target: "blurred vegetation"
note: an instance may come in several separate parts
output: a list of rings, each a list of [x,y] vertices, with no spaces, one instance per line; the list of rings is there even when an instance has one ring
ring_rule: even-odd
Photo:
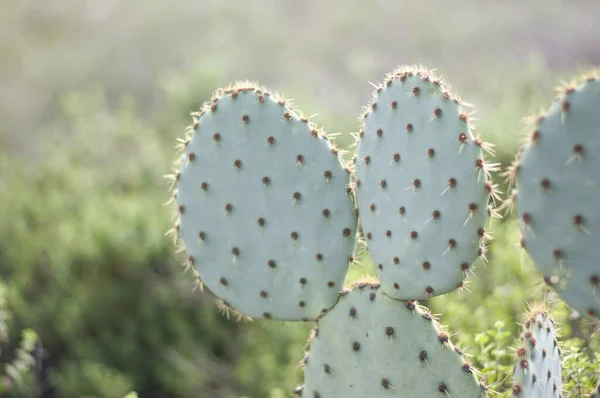
[[[264,0],[253,3],[211,0],[131,1],[26,0],[0,3],[0,271],[12,317],[7,320],[10,331],[36,331],[44,348],[27,380],[10,397],[122,397],[135,390],[142,397],[286,398],[303,377],[297,368],[311,324],[291,323],[237,323],[220,315],[209,292],[193,291],[193,276],[183,273],[181,257],[165,234],[172,221],[163,203],[169,198],[163,175],[170,172],[175,142],[190,121],[189,115],[217,88],[237,79],[255,79],[289,96],[329,132],[343,132],[338,142],[347,148],[362,105],[368,102],[372,88],[367,81],[376,81],[400,63],[422,63],[438,69],[462,97],[477,107],[477,130],[497,147],[496,160],[506,167],[516,153],[523,124],[519,119],[543,108],[551,101],[553,86],[600,61],[600,52],[595,41],[600,4],[587,1],[507,2],[431,2],[430,8],[408,1],[380,0],[372,7],[368,2]],[[561,328],[565,357],[565,397],[580,397],[597,383],[598,341],[595,326],[569,311],[556,296],[542,288],[539,273],[517,246],[518,233],[511,217],[493,222],[493,241],[486,265],[478,266],[466,290],[426,302],[450,329],[494,391],[508,391],[519,324],[528,302],[545,299]],[[349,281],[374,270],[367,256],[350,271]],[[5,353],[13,352],[30,337],[12,332]]]

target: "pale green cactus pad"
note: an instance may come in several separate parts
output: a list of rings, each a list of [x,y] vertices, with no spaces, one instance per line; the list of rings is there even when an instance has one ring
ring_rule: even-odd
[[[304,385],[296,391],[304,397],[330,398],[401,397],[450,397],[475,398],[487,395],[486,388],[480,385],[470,364],[466,362],[460,350],[453,346],[448,335],[432,317],[415,301],[402,302],[391,298],[384,294],[378,284],[368,283],[358,283],[351,289],[343,292],[337,305],[328,313],[319,319],[310,341],[310,350],[304,358],[305,373]]]
[[[365,113],[363,129],[357,137],[356,178],[358,207],[368,248],[381,280],[382,288],[388,295],[400,299],[423,299],[443,294],[461,287],[477,258],[485,255],[484,241],[489,237],[484,228],[492,211],[487,202],[496,192],[486,173],[496,166],[485,163],[483,153],[489,146],[473,136],[465,104],[449,93],[443,83],[428,71],[423,69],[400,68],[386,78],[376,90],[375,97]]]
[[[524,324],[524,330],[521,336],[522,346],[517,349],[517,363],[513,370],[513,397],[534,398],[557,398],[561,396],[562,390],[561,361],[555,326],[544,309],[538,308],[530,311],[528,318]]]
[[[190,264],[196,268],[205,286],[236,310],[250,317],[286,320],[303,320],[316,319],[322,311],[334,305],[351,261],[356,239],[357,216],[349,183],[350,170],[344,168],[339,152],[321,132],[283,100],[252,84],[241,83],[229,89],[222,90],[197,114],[189,136],[183,143],[182,163],[175,177],[177,189],[175,197],[179,213],[176,230],[189,256]]]
[[[518,210],[522,235],[521,244],[542,272],[546,283],[554,288],[567,304],[581,313],[598,316],[600,312],[600,173],[600,79],[591,75],[584,83],[565,87],[544,115],[540,115],[536,120],[529,139],[512,170],[516,183],[515,203]]]

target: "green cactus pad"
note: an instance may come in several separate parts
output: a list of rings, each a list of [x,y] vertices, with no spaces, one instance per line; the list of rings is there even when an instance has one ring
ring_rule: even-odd
[[[483,150],[488,149],[485,143],[473,136],[468,116],[462,108],[463,103],[449,94],[441,81],[427,71],[400,68],[387,78],[376,90],[374,99],[365,114],[363,129],[357,138],[356,176],[357,200],[366,241],[386,294],[398,299],[423,299],[447,293],[460,287],[477,258],[485,254],[483,243],[488,237],[484,229],[491,213],[487,203],[496,190],[489,180],[487,173],[492,166],[483,160]]]
[[[349,398],[380,397],[459,397],[463,398],[487,396],[486,388],[479,384],[470,364],[464,360],[461,351],[452,345],[447,334],[433,318],[415,301],[402,302],[391,298],[383,293],[378,284],[358,283],[352,289],[342,292],[339,302],[333,309],[319,320],[310,342],[310,350],[304,358],[305,375],[302,396],[322,398],[341,397]]]
[[[334,305],[343,283],[356,241],[357,216],[349,184],[349,170],[344,168],[338,149],[304,117],[282,100],[253,84],[241,83],[229,89],[222,90],[197,114],[190,136],[183,144],[184,151],[180,170],[175,177],[177,188],[175,199],[178,205],[179,219],[176,229],[190,258],[205,286],[236,310],[250,317],[286,320],[303,320],[316,319],[322,311]]]
[[[521,335],[522,346],[517,349],[517,363],[513,370],[513,397],[542,398],[559,398],[562,392],[561,359],[554,324],[545,310],[536,309],[530,312],[529,317],[524,324],[524,331]]]
[[[600,153],[600,79],[591,76],[580,86],[568,86],[556,99],[545,114],[537,117],[529,140],[523,148],[518,161],[512,169],[516,180],[516,193],[514,200],[518,210],[522,237],[521,244],[544,275],[545,282],[556,290],[567,304],[581,313],[596,316],[600,314],[600,246],[597,241],[600,234],[600,157],[596,156]]]

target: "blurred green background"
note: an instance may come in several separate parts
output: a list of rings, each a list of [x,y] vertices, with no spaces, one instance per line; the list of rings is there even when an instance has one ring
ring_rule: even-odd
[[[477,132],[497,146],[496,161],[507,167],[519,147],[523,118],[549,105],[554,85],[600,63],[599,2],[592,0],[501,1],[315,0],[195,0],[146,1],[88,0],[4,1],[0,5],[0,272],[5,283],[12,336],[2,353],[6,362],[21,338],[18,331],[30,328],[38,333],[45,351],[37,354],[38,366],[6,396],[56,398],[87,397],[121,397],[135,389],[141,398],[184,397],[244,398],[286,398],[303,377],[297,366],[311,325],[290,323],[236,323],[217,312],[211,292],[194,292],[192,274],[183,274],[182,260],[165,234],[171,223],[171,212],[162,205],[170,196],[163,175],[168,174],[175,156],[174,144],[191,120],[188,114],[208,99],[214,89],[239,79],[253,79],[289,97],[329,133],[342,133],[338,143],[347,148],[362,107],[371,99],[372,85],[399,64],[421,63],[438,71],[466,101],[476,105]],[[511,351],[527,301],[546,299],[560,324],[565,348],[565,397],[581,397],[596,381],[598,337],[581,339],[595,327],[571,312],[556,297],[540,288],[540,275],[517,246],[518,233],[511,217],[493,223],[493,241],[488,264],[477,268],[466,290],[426,302],[454,334],[453,339],[469,352],[491,388],[505,395],[510,386]],[[348,279],[373,271],[368,258],[361,258]]]

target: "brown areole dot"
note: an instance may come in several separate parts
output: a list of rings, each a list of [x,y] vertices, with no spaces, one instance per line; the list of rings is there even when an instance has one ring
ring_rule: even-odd
[[[327,209],[323,209],[321,213],[322,213],[323,217],[328,218],[330,214],[330,211]]]
[[[412,132],[413,130],[413,125],[412,123],[408,123],[406,126],[406,130],[409,132]]]
[[[370,156],[369,157],[368,155],[364,157],[364,161],[366,165],[369,165],[371,159]]]
[[[179,205],[178,210],[179,213],[182,214],[185,212],[185,207],[183,205]]]
[[[549,179],[545,178],[541,180],[540,185],[544,190],[549,190],[551,187],[551,183]]]
[[[299,303],[298,303],[300,307],[305,307],[305,302],[303,301],[299,301]]]
[[[367,239],[370,240],[372,239],[372,235],[370,232],[366,234]]]
[[[463,262],[460,266],[460,267],[463,272],[468,270],[470,267],[469,263],[467,262]]]
[[[320,253],[317,253],[315,257],[317,261],[322,261],[323,257],[324,256]]]
[[[271,180],[270,179],[268,176],[266,176],[262,178],[262,181],[264,185],[270,185]]]
[[[267,143],[270,145],[273,145],[275,141],[275,138],[273,136],[269,136],[267,139]]]
[[[245,113],[242,117],[242,121],[245,123],[248,123],[249,121],[249,116],[246,114]]]
[[[399,284],[396,282],[394,282],[393,286],[395,289],[399,289]]]
[[[570,103],[567,101],[563,101],[561,107],[563,113],[565,113],[569,111],[570,107]]]
[[[265,298],[268,297],[268,293],[265,291],[263,290],[259,292],[259,294],[261,298]]]
[[[430,269],[431,265],[429,261],[426,261],[422,263],[422,265],[423,269],[428,270]]]
[[[380,183],[381,188],[385,189],[387,186],[387,182],[385,180],[381,180]]]
[[[351,307],[349,310],[349,315],[350,317],[354,317],[356,315],[356,311],[357,312],[355,307]]]
[[[327,287],[334,287],[335,285],[336,284],[332,281],[329,281],[327,285],[329,286]]]
[[[579,227],[583,225],[584,221],[583,216],[582,216],[578,214],[574,216],[573,217],[573,222],[575,226]]]
[[[302,285],[305,285],[307,282],[306,278],[302,277],[299,279],[299,283]]]
[[[399,153],[395,153],[393,156],[393,161],[395,162],[399,162],[400,160],[400,155]]]
[[[188,155],[188,158],[190,162],[193,162],[196,158],[196,156],[194,152],[190,152]]]
[[[391,237],[392,233],[391,230],[387,230],[386,233],[386,235],[388,238]]]
[[[370,301],[376,300],[375,299],[376,297],[376,293],[375,292],[371,292],[369,296]]]
[[[225,211],[230,214],[233,209],[233,205],[229,203],[228,202],[225,206]]]
[[[558,260],[562,259],[564,255],[562,251],[563,250],[558,249],[554,249],[553,252],[553,256]]]
[[[397,105],[397,101],[395,100],[394,99],[391,103],[391,105],[392,109],[396,109]]]
[[[427,352],[425,350],[421,350],[419,354],[419,360],[421,361],[425,361],[427,358]]]
[[[395,257],[394,256],[393,261],[395,264],[399,264],[400,262],[399,257]]]
[[[459,119],[463,122],[467,122],[468,118],[468,115],[467,115],[463,113],[462,113],[459,115]]]
[[[417,231],[414,231],[414,230],[410,232],[410,236],[412,240],[417,239],[418,235]]]
[[[328,170],[327,169],[324,173],[324,177],[327,181],[328,180],[332,178],[332,172]]]
[[[432,213],[432,217],[434,220],[438,220],[441,216],[441,214],[439,210],[434,210]]]
[[[264,312],[263,315],[264,318],[267,319],[271,319],[271,314],[267,312]]]
[[[289,112],[285,112],[284,114],[284,118],[289,121],[291,120],[291,113]]]
[[[420,88],[418,87],[414,87],[412,91],[413,94],[415,95],[419,95],[420,92]]]
[[[376,205],[375,204],[371,204],[370,207],[370,209],[373,213],[376,209]]]
[[[221,135],[217,132],[216,131],[213,135],[213,139],[215,142],[219,142],[221,139]]]
[[[386,378],[384,378],[381,380],[381,384],[383,388],[388,389],[390,387],[390,383],[388,379]]]
[[[202,191],[207,191],[208,187],[208,183],[206,182],[202,182],[200,186]]]
[[[241,160],[238,159],[234,161],[234,166],[236,169],[240,169],[242,165],[242,164]]]
[[[220,282],[223,286],[227,286],[228,285],[228,281],[223,277],[220,278]]]
[[[406,209],[405,206],[400,206],[399,211],[400,214],[403,215],[406,213]]]
[[[376,135],[379,139],[383,134],[383,130],[380,128],[376,130]]]
[[[427,286],[425,289],[426,294],[429,295],[433,294],[434,290],[431,286]]]
[[[429,158],[433,158],[435,155],[435,149],[433,148],[429,148],[427,152]]]
[[[240,252],[238,248],[237,247],[233,247],[231,251],[234,256],[239,256]]]
[[[393,336],[394,334],[394,328],[390,326],[389,326],[385,328],[385,334],[389,337]]]
[[[352,347],[353,351],[358,351],[360,348],[360,343],[358,341],[354,341],[352,344]]]
[[[217,104],[212,104],[210,107],[211,112],[215,112],[217,109]]]
[[[350,236],[351,232],[352,231],[348,228],[345,228],[343,231],[343,236],[346,237]]]
[[[442,393],[447,393],[448,391],[447,387],[445,383],[440,383],[438,386],[438,391]]]
[[[598,286],[600,283],[600,277],[597,275],[591,275],[589,279],[590,283],[595,287],[599,287]]]
[[[301,194],[299,192],[295,192],[294,191],[293,196],[294,201],[299,201],[301,198]]]
[[[267,263],[270,268],[276,268],[276,263],[275,261],[271,259],[270,261],[269,259]]]
[[[574,153],[579,156],[582,156],[584,152],[584,149],[582,145],[580,144],[575,144],[573,148]]]
[[[258,225],[262,227],[263,226],[265,225],[265,219],[261,217],[262,218],[258,218],[257,223]]]
[[[417,189],[421,187],[421,183],[420,179],[415,179],[413,182],[413,187]]]
[[[442,113],[442,112],[441,108],[436,108],[434,111],[434,116],[436,117],[440,117]]]
[[[296,161],[298,165],[303,165],[304,158],[303,155],[299,154],[296,157]]]
[[[299,235],[298,234],[296,231],[293,231],[290,235],[293,240],[297,240]]]
[[[204,231],[200,231],[198,234],[200,240],[203,241],[206,239],[206,233]]]

